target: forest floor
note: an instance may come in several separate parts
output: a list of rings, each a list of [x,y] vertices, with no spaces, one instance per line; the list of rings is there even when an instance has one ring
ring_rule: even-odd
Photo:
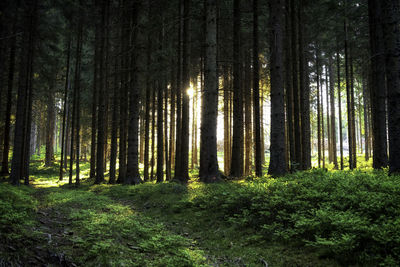
[[[400,229],[400,177],[387,177],[384,172],[360,171],[327,173],[321,170],[295,174],[282,179],[264,178],[257,180],[251,179],[204,185],[195,180],[187,185],[168,183],[157,184],[149,183],[136,186],[112,185],[92,185],[92,181],[86,180],[77,188],[58,181],[57,166],[48,169],[35,162],[32,169],[32,186],[13,187],[4,182],[0,183],[0,236],[0,264],[70,266],[329,266],[367,264],[397,265],[399,259]],[[83,172],[87,172],[88,164],[83,164]]]

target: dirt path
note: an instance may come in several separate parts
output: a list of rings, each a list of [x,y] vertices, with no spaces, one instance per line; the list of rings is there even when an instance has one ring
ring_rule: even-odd
[[[52,189],[37,188],[33,196],[39,201],[38,210],[36,213],[36,218],[39,223],[34,231],[39,233],[38,239],[38,243],[34,246],[33,251],[35,255],[29,264],[38,265],[68,266],[77,266],[67,258],[60,248],[64,246],[72,245],[66,236],[73,234],[69,227],[71,223],[68,221],[67,217],[62,214],[54,208],[47,206],[46,201],[46,196]]]

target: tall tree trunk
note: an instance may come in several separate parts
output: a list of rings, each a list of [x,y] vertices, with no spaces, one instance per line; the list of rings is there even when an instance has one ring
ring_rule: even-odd
[[[175,173],[175,179],[181,182],[186,183],[189,179],[188,169],[189,165],[188,163],[189,155],[189,96],[186,91],[190,85],[190,42],[189,44],[190,36],[190,0],[183,0],[183,18],[182,49],[182,90],[183,88],[182,97],[182,103],[181,134],[180,138],[181,140],[180,151],[181,149],[180,158],[181,156],[180,163],[181,165],[178,173]]]
[[[166,76],[163,81],[164,91],[164,112],[163,110],[164,118],[164,132],[163,136],[164,140],[164,155],[165,163],[166,175],[166,179],[167,181],[171,180],[171,167],[169,155],[169,146],[170,142],[169,144],[168,126],[168,98],[169,94],[168,89],[170,89],[166,84]]]
[[[75,101],[76,105],[76,180],[75,184],[78,186],[80,183],[80,127],[80,123],[81,111],[80,104],[81,80],[80,82],[81,76],[81,69],[82,47],[82,39],[83,15],[82,11],[79,12],[78,33],[77,41],[76,56],[75,58],[76,62],[75,71],[74,86],[74,90],[76,90],[76,97]],[[79,8],[82,8],[82,0],[79,0]]]
[[[153,180],[154,178],[154,174],[155,154],[155,140],[156,112],[156,91],[154,85],[153,85],[151,90],[152,92],[152,125],[151,148],[151,159],[150,163],[151,167],[150,179]]]
[[[98,89],[99,83],[99,79],[98,75],[99,69],[99,52],[100,26],[97,21],[95,24],[95,36],[93,66],[93,80],[92,99],[92,103],[91,126],[91,139],[90,162],[90,169],[89,178],[96,178],[96,143],[97,121]],[[97,7],[96,7],[95,11],[98,12]]]
[[[385,49],[384,44],[382,22],[383,17],[381,6],[383,1],[379,0],[368,0],[369,20],[370,47],[371,73],[371,83],[370,87],[372,128],[373,144],[373,169],[380,169],[388,166],[387,143],[386,118],[386,97],[387,95],[385,69]]]
[[[333,162],[332,156],[331,137],[331,129],[330,122],[331,118],[330,117],[331,115],[329,109],[329,82],[330,82],[328,78],[328,67],[329,66],[325,65],[325,80],[326,88],[325,86],[326,100],[326,108],[327,128],[328,152],[328,162],[331,163]]]
[[[163,24],[161,30],[159,34],[159,46],[158,48],[159,54],[157,62],[159,67],[158,74],[159,78],[156,82],[157,86],[156,85],[157,95],[157,168],[156,179],[157,183],[164,182],[164,139],[163,128],[164,124],[163,117],[164,113],[163,111],[164,89],[165,91],[164,85],[163,64],[164,62],[162,57],[163,47]]]
[[[292,31],[291,15],[294,11],[291,3],[295,0],[286,0],[285,7],[286,5],[285,28],[285,40],[284,44],[285,54],[285,78],[284,80],[285,84],[286,114],[287,126],[286,124],[287,146],[287,158],[289,165],[290,171],[295,165],[295,143],[294,129],[293,96],[293,82],[294,78],[292,78],[293,74],[294,76],[292,60],[293,62],[293,53],[297,53],[292,48]]]
[[[298,48],[297,44],[298,40],[298,29],[299,25],[297,25],[297,14],[296,10],[300,7],[295,5],[297,1],[291,0],[291,30],[292,40],[291,44],[292,48],[292,60],[291,58],[292,66],[292,71],[293,73],[292,78],[293,86],[292,84],[293,92],[293,120],[294,142],[294,161],[296,164],[296,169],[299,169],[300,165],[302,161],[301,142],[301,130],[300,105],[299,84],[298,77],[299,73],[298,60]]]
[[[241,21],[240,0],[234,0],[233,3],[233,52],[233,122],[233,132],[232,147],[231,160],[230,175],[234,177],[243,177],[243,101],[243,95],[241,85],[241,57],[240,53],[241,49],[241,42],[240,38],[241,26]]]
[[[343,138],[342,117],[341,98],[341,87],[340,82],[341,84],[340,67],[340,62],[339,45],[337,45],[336,62],[337,60],[337,75],[338,97],[338,101],[339,121],[339,130],[340,150],[340,169],[342,170],[344,169],[344,165],[343,146]]]
[[[254,142],[254,151],[255,169],[255,173],[257,177],[262,177],[262,153],[264,153],[261,149],[261,122],[260,113],[259,78],[259,48],[258,9],[258,0],[253,0],[253,120]]]
[[[26,151],[25,147],[27,146],[26,141],[27,115],[29,107],[28,101],[29,93],[29,84],[32,66],[29,64],[33,64],[34,51],[34,47],[36,39],[35,33],[37,26],[37,12],[38,0],[31,1],[31,6],[26,6],[24,12],[26,15],[25,24],[22,37],[23,42],[23,47],[21,51],[19,73],[18,97],[17,102],[16,118],[14,136],[14,141],[12,162],[10,178],[11,183],[15,185],[20,185],[20,179],[24,178],[24,170],[26,166],[26,161],[25,159]]]
[[[107,0],[101,0],[101,20],[99,37],[100,41],[99,54],[99,76],[98,91],[99,95],[98,100],[98,112],[97,135],[96,162],[96,175],[95,184],[101,184],[104,180],[104,164],[105,130],[105,95],[104,97],[105,91],[104,76],[106,75],[105,70],[104,58],[105,56],[105,30],[106,10]]]
[[[217,148],[217,128],[218,102],[218,80],[217,57],[217,11],[216,0],[206,0],[205,3],[206,28],[205,43],[204,85],[204,91],[202,95],[202,103],[207,103],[207,105],[202,104],[201,118],[200,163],[200,172],[199,176],[202,181],[208,183],[218,181],[220,178],[218,167]]]
[[[54,85],[55,81],[53,80],[50,83],[50,87],[47,89],[49,90],[47,94],[47,110],[46,131],[46,145],[45,162],[45,166],[52,166],[54,159],[54,149],[55,119],[56,114],[55,113]],[[50,79],[55,79],[56,78],[52,78]]]
[[[66,145],[65,140],[66,126],[68,99],[69,79],[69,75],[71,51],[71,36],[69,33],[68,38],[67,56],[66,71],[65,77],[64,96],[63,111],[62,115],[63,117],[62,121],[61,134],[61,138],[60,142],[61,146],[61,157],[60,161],[59,180],[61,181],[63,180],[64,166],[64,159],[67,157],[64,157]]]
[[[365,160],[369,162],[369,134],[370,136],[369,129],[369,121],[368,116],[369,110],[368,97],[369,99],[368,91],[367,87],[369,83],[367,80],[368,80],[368,76],[364,70],[364,72],[362,85],[363,91],[363,108],[364,128],[364,135],[365,155]]]
[[[178,61],[177,65],[178,69],[177,73],[176,102],[177,113],[176,120],[176,143],[175,152],[176,150],[175,157],[175,175],[174,179],[181,173],[182,161],[181,163],[182,158],[181,153],[182,149],[181,148],[182,142],[181,138],[182,132],[182,91],[184,91],[182,83],[182,62],[183,60],[182,35],[184,19],[183,8],[185,0],[179,0],[179,15],[178,40],[177,49]]]
[[[114,78],[113,92],[112,115],[111,139],[110,163],[109,182],[110,184],[114,184],[116,180],[116,162],[117,158],[118,140],[117,141],[118,135],[118,103],[120,87],[118,86],[117,67],[118,64],[116,59],[115,63]]]
[[[5,117],[5,122],[4,131],[2,164],[1,175],[9,175],[9,161],[10,139],[11,113],[12,103],[12,94],[14,83],[15,66],[16,48],[17,35],[16,32],[16,27],[18,19],[18,12],[16,12],[13,19],[12,29],[11,32],[12,36],[11,41],[9,58],[7,90],[7,95],[6,100],[7,98]],[[17,4],[16,11],[19,9]]]
[[[300,7],[297,9],[298,13],[298,19],[299,31],[298,35],[299,49],[299,84],[300,96],[301,132],[301,148],[302,154],[301,169],[306,170],[311,168],[311,149],[310,108],[310,93],[308,61],[306,55],[307,48],[304,39],[306,29],[305,22],[303,18],[304,10],[304,2],[301,2]]]
[[[387,94],[388,102],[388,121],[389,143],[389,173],[400,173],[400,113],[400,55],[399,51],[400,35],[399,29],[400,19],[400,3],[396,0],[382,0],[382,7],[383,29],[385,48],[385,53],[386,71],[388,95]]]
[[[145,53],[144,49],[145,45],[145,40],[143,32],[145,22],[146,14],[144,11],[142,3],[138,2],[134,2],[133,26],[134,24],[133,39],[134,47],[136,48],[133,52],[133,63],[131,85],[129,92],[129,114],[128,137],[128,141],[127,174],[124,183],[127,184],[137,184],[141,183],[141,180],[139,172],[139,168],[138,147],[139,143],[138,133],[139,127],[140,88],[144,83],[144,73],[143,66]]]
[[[347,108],[348,130],[348,136],[349,164],[349,168],[352,169],[354,168],[353,164],[354,160],[353,159],[354,155],[353,146],[352,122],[352,109],[351,104],[352,106],[351,93],[351,82],[349,66],[349,61],[348,42],[347,37],[348,39],[347,28],[347,20],[346,18],[344,23],[345,39],[345,74],[346,84]]]
[[[226,176],[229,175],[230,171],[230,152],[231,148],[230,139],[231,134],[230,133],[231,128],[230,121],[230,114],[231,116],[230,107],[230,89],[229,74],[228,67],[224,66],[223,71],[223,87],[224,93],[223,91],[224,103],[223,111],[224,113],[224,173]]]
[[[146,79],[145,112],[145,119],[144,117],[145,123],[145,136],[144,141],[145,139],[144,150],[144,164],[143,177],[145,182],[149,180],[149,153],[150,135],[149,137],[150,129],[150,124],[151,98],[152,92],[150,84],[150,79],[151,71],[150,67],[151,57],[151,47],[150,34],[148,34],[147,39],[147,49],[146,54],[147,60]]]
[[[325,136],[324,117],[324,111],[323,88],[322,90],[323,84],[322,76],[321,79],[319,89],[320,90],[319,94],[320,102],[320,106],[321,112],[320,110],[321,126],[321,134],[322,150],[321,148],[322,156],[322,168],[325,168]],[[321,76],[323,75],[321,72]]]
[[[357,166],[357,158],[356,137],[356,131],[355,110],[355,106],[354,85],[353,64],[353,56],[352,49],[350,49],[349,57],[350,71],[350,87],[351,101],[350,105],[351,111],[351,120],[352,148],[353,155],[352,160],[352,168],[356,168]]]
[[[317,147],[318,153],[318,168],[321,168],[321,121],[321,117],[320,90],[320,75],[319,56],[319,51],[317,47],[316,52],[316,65],[317,93],[317,143],[318,149]]]
[[[338,169],[337,155],[336,136],[336,118],[335,113],[336,115],[335,106],[335,102],[334,87],[335,83],[334,78],[334,74],[332,66],[333,65],[332,58],[333,57],[329,56],[329,66],[328,64],[329,70],[328,68],[329,73],[329,77],[330,83],[329,82],[330,88],[329,86],[330,95],[331,123],[330,121],[331,133],[331,142],[332,154],[332,158],[334,165],[334,169]]]
[[[271,56],[270,60],[271,106],[271,132],[270,163],[268,173],[271,175],[284,175],[287,171],[286,167],[285,146],[285,128],[284,119],[285,115],[284,104],[284,94],[283,71],[283,54],[282,50],[283,46],[283,17],[284,13],[282,0],[270,0],[269,5],[270,19],[269,17],[270,29],[270,46]]]
[[[156,87],[157,93],[157,167],[156,180],[158,183],[164,181],[164,152],[163,121],[163,90],[164,90],[162,82],[159,80],[157,83],[157,89]]]
[[[167,176],[169,172],[169,179],[173,178],[172,177],[172,168],[174,168],[175,143],[175,127],[176,117],[175,119],[176,111],[176,105],[175,107],[176,99],[176,95],[177,85],[175,77],[176,77],[175,72],[175,68],[172,68],[171,73],[171,85],[170,112],[170,122],[169,149],[169,171],[167,168]]]

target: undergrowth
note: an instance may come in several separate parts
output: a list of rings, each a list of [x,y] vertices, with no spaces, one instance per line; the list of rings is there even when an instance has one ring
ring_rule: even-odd
[[[367,166],[359,171],[326,171],[319,169],[291,174],[281,178],[264,177],[260,178],[249,177],[245,180],[227,182],[205,185],[194,179],[187,185],[172,183],[147,183],[136,186],[112,185],[93,185],[86,179],[78,189],[57,181],[57,167],[45,167],[38,162],[36,168],[32,172],[37,188],[15,187],[0,182],[0,238],[5,241],[0,246],[0,258],[7,259],[10,254],[9,244],[19,244],[11,248],[22,252],[31,246],[35,235],[44,233],[35,233],[35,212],[43,209],[56,211],[62,214],[68,222],[66,232],[62,237],[69,241],[60,245],[57,250],[68,255],[69,261],[84,266],[197,266],[207,265],[230,266],[278,266],[332,266],[343,265],[398,266],[400,262],[400,176],[388,176],[386,171],[373,171]]]

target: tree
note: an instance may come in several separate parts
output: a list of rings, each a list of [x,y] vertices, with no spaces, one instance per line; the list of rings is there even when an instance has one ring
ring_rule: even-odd
[[[260,100],[259,91],[260,93],[259,84],[259,46],[258,11],[258,0],[253,0],[253,114],[254,136],[254,148],[255,170],[256,176],[261,177],[262,175],[262,158],[261,153],[265,153],[261,149],[261,129],[260,122],[261,124],[260,115]]]
[[[126,177],[124,183],[127,184],[137,184],[141,183],[141,180],[139,172],[139,160],[138,149],[139,141],[138,137],[139,123],[140,88],[143,84],[143,79],[144,74],[143,65],[143,58],[146,54],[144,50],[145,45],[143,30],[145,23],[146,14],[143,8],[143,3],[138,1],[134,3],[134,8],[132,20],[134,26],[133,35],[133,44],[135,48],[133,52],[132,65],[132,77],[129,90],[129,112],[128,135],[127,171]]]
[[[14,84],[15,66],[16,50],[17,36],[16,36],[18,16],[18,5],[16,5],[16,12],[13,19],[12,28],[11,32],[13,37],[12,36],[11,41],[9,59],[8,75],[7,90],[7,100],[5,116],[4,136],[2,166],[1,174],[5,175],[9,174],[9,161],[10,139],[11,113],[12,103],[12,93]]]
[[[66,122],[68,99],[69,80],[69,76],[71,47],[71,36],[69,33],[67,44],[68,42],[67,50],[67,54],[66,73],[65,78],[64,95],[63,112],[62,127],[61,132],[62,130],[61,145],[61,157],[60,162],[59,181],[63,180],[64,164],[64,154],[66,147],[65,137],[66,131]]]
[[[104,55],[105,51],[105,24],[106,10],[107,0],[101,0],[101,20],[99,37],[100,41],[99,54],[99,75],[98,90],[99,94],[98,101],[98,117],[97,130],[96,169],[96,176],[95,183],[98,184],[104,182],[104,153],[105,131],[105,105],[104,92],[105,86],[103,82],[103,78],[105,75]]]
[[[15,128],[14,135],[14,142],[12,162],[10,178],[11,183],[15,185],[19,185],[21,179],[25,178],[25,184],[29,183],[25,174],[27,168],[29,164],[29,159],[25,157],[27,156],[26,151],[29,144],[26,143],[28,137],[26,137],[28,125],[30,102],[29,97],[31,97],[33,88],[32,83],[33,77],[32,66],[33,68],[34,50],[36,39],[37,15],[38,5],[37,0],[33,0],[24,7],[25,17],[23,33],[22,37],[23,43],[22,53],[20,55],[20,62],[18,82],[18,93]]]
[[[386,167],[388,165],[387,142],[386,119],[386,98],[387,95],[385,69],[385,50],[383,37],[382,20],[382,8],[381,10],[382,1],[376,0],[368,0],[369,20],[370,43],[371,77],[371,84],[370,88],[372,115],[373,141],[373,168],[378,169]]]
[[[189,42],[190,38],[190,0],[183,0],[183,18],[182,41],[182,81],[181,85],[182,103],[180,133],[180,143],[178,140],[180,150],[179,157],[179,166],[175,172],[175,180],[185,183],[189,180],[188,168],[189,150],[189,96],[186,91],[190,85],[190,46]]]
[[[269,4],[270,44],[270,56],[271,100],[271,132],[270,163],[268,171],[269,175],[284,175],[287,171],[286,167],[285,146],[285,132],[284,119],[285,115],[284,110],[284,97],[283,74],[283,54],[282,49],[283,45],[282,41],[283,35],[283,0],[270,0]]]
[[[400,75],[399,77],[400,69],[400,31],[399,27],[400,23],[400,5],[399,1],[393,0],[382,0],[382,24],[385,48],[386,77],[387,87],[388,119],[389,151],[389,171],[391,174],[400,172],[400,146]]]
[[[204,89],[202,96],[202,103],[207,103],[207,105],[202,105],[201,118],[200,154],[200,170],[199,176],[202,182],[214,182],[219,180],[220,176],[218,168],[217,153],[217,131],[218,99],[217,48],[217,28],[216,24],[217,20],[217,0],[205,0],[206,29],[205,44]]]
[[[230,175],[234,177],[241,177],[243,174],[243,104],[242,97],[243,99],[243,94],[241,86],[241,71],[240,67],[241,63],[240,49],[241,51],[240,41],[241,21],[240,0],[234,0],[233,3],[233,72],[233,130],[232,147],[231,160]]]

